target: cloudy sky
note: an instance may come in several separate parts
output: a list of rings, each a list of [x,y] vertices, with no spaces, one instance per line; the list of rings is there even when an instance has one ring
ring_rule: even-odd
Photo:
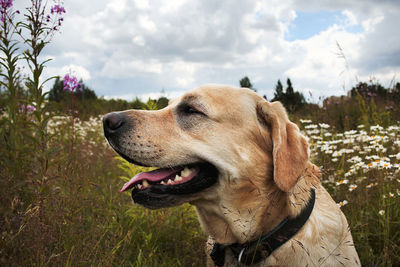
[[[192,88],[209,83],[227,84],[237,86],[241,77],[248,76],[259,93],[271,97],[278,78],[285,82],[289,76],[296,90],[303,92],[306,97],[317,101],[319,96],[342,95],[359,81],[367,81],[372,78],[389,87],[393,79],[397,81],[400,68],[400,1],[396,0],[287,0],[167,0],[99,0],[95,1],[65,0],[64,5],[67,11],[61,34],[57,34],[44,52],[45,56],[55,58],[48,64],[46,75],[63,75],[70,71],[83,79],[85,83],[100,96],[126,99],[156,97],[162,92],[168,97],[175,97]],[[17,0],[19,7],[29,0]]]

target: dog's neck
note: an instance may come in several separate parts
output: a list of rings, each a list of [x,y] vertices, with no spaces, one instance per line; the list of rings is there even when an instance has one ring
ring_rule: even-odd
[[[234,183],[228,187],[220,188],[220,190],[224,190],[227,194],[217,194],[227,196],[225,198],[198,201],[194,202],[199,218],[201,224],[206,233],[208,234],[219,243],[223,244],[240,243],[251,241],[264,234],[270,231],[287,217],[293,218],[297,216],[305,205],[310,197],[310,187],[315,188],[319,182],[319,172],[317,167],[309,163],[293,189],[287,193],[283,192],[274,184],[273,179],[267,179],[268,183],[261,185],[254,184],[255,179],[246,184],[241,182],[241,188],[235,187]],[[230,197],[232,196],[241,196],[240,199]],[[229,194],[232,189],[235,193]]]

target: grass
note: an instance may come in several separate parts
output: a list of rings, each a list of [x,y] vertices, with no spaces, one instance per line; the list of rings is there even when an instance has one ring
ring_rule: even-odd
[[[302,121],[304,131],[312,145],[312,160],[323,169],[322,183],[341,207],[346,216],[351,228],[354,241],[363,266],[397,266],[400,262],[400,208],[398,204],[400,199],[400,126],[390,126],[386,128],[379,126],[371,126],[368,130],[364,125],[359,125],[358,129],[339,133],[326,124],[313,124],[309,121]]]
[[[0,188],[2,195],[16,194],[8,198],[8,203],[2,202],[1,228],[0,257],[2,264],[9,266],[169,266],[203,266],[206,262],[202,252],[205,237],[201,233],[194,210],[189,204],[177,208],[152,211],[133,205],[129,195],[118,192],[124,182],[120,176],[133,174],[125,172],[122,166],[127,164],[116,158],[114,152],[108,147],[102,134],[101,120],[97,118],[85,122],[75,121],[75,140],[73,152],[70,154],[71,139],[70,122],[68,117],[59,116],[49,123],[50,133],[56,135],[50,146],[63,147],[52,160],[45,186],[40,186],[34,181],[28,181],[26,190],[33,191],[35,196],[29,202],[23,201],[21,196],[5,187]],[[131,168],[131,171],[137,172],[139,168]],[[8,186],[16,187],[17,183]],[[42,187],[42,192],[36,191]]]
[[[49,132],[54,135],[50,147],[59,148],[52,160],[45,182],[29,180],[24,184],[25,191],[32,192],[33,197],[24,199],[24,193],[9,189],[21,187],[17,182],[0,188],[2,196],[7,195],[6,202],[2,202],[0,257],[2,264],[9,266],[187,266],[205,266],[205,236],[200,229],[194,209],[189,204],[174,208],[153,211],[132,204],[129,193],[118,193],[124,181],[142,169],[130,164],[115,155],[108,146],[102,134],[100,117],[85,121],[76,120],[74,126],[75,141],[71,155],[71,125],[69,117],[57,116],[49,124]],[[396,126],[386,128],[376,127],[368,131],[363,129],[339,133],[325,124],[315,125],[303,120],[302,128],[312,145],[314,162],[323,168],[323,184],[342,208],[349,221],[356,247],[364,266],[397,266],[400,262],[399,210],[400,180],[399,170],[400,154],[400,128]]]
[[[73,95],[62,103],[49,102],[43,89],[42,72],[48,60],[41,61],[41,52],[51,41],[51,37],[59,30],[57,17],[35,16],[47,12],[43,1],[39,0],[22,10],[23,16],[16,16],[13,10],[3,10],[8,17],[1,23],[0,38],[1,62],[0,104],[0,266],[205,266],[204,242],[206,238],[200,228],[193,208],[189,205],[153,211],[133,205],[129,195],[118,193],[124,181],[142,169],[119,159],[106,143],[103,133],[100,117],[90,117],[91,112],[99,113],[114,107],[138,107],[155,110],[161,101],[144,104],[138,100],[131,102],[99,99],[91,102],[80,102],[78,109]],[[301,129],[309,136],[313,151],[313,161],[324,170],[322,181],[347,216],[363,266],[400,266],[400,210],[399,206],[400,188],[399,164],[400,160],[400,131],[398,126],[388,126],[400,118],[400,111],[396,104],[400,96],[400,83],[395,87],[387,92],[377,85],[360,84],[360,93],[383,92],[384,100],[375,102],[376,97],[358,94],[357,98],[345,98],[324,105],[325,111],[316,105],[310,105],[291,117],[296,121],[309,116],[314,117],[314,121],[330,123],[331,128],[324,124],[313,125],[303,120]],[[29,66],[28,75],[20,73],[20,60]],[[68,105],[68,117],[61,110]],[[358,130],[342,132],[358,125]],[[82,121],[77,118],[77,112],[86,120]],[[385,127],[372,126],[379,124]]]

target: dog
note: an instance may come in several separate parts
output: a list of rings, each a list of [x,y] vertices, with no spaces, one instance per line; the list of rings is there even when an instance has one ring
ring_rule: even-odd
[[[360,266],[360,260],[356,251],[346,218],[320,182],[320,170],[308,160],[310,155],[307,141],[294,123],[290,122],[283,106],[278,102],[268,102],[250,89],[217,85],[206,85],[188,92],[179,98],[171,100],[166,108],[155,111],[130,110],[110,113],[103,117],[104,133],[109,143],[114,150],[131,163],[160,168],[153,171],[138,174],[122,187],[122,191],[132,190],[132,198],[134,202],[147,208],[154,209],[175,206],[189,201],[195,207],[201,226],[209,236],[206,246],[208,266]]]

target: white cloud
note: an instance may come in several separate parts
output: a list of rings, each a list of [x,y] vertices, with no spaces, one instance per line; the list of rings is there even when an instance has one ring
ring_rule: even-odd
[[[355,14],[349,10],[345,9],[342,13],[346,19],[345,18],[344,25],[346,26],[350,26],[359,25],[358,20]]]
[[[364,20],[362,23],[362,25],[364,29],[366,32],[370,32],[374,31],[376,25],[382,22],[384,18],[384,16],[382,15],[380,16],[379,16]]]
[[[81,79],[85,81],[89,81],[91,78],[90,72],[82,66],[74,65],[75,64],[71,64],[61,68],[61,73],[64,77],[65,74],[71,74],[78,78],[79,79]]]
[[[298,84],[299,89],[306,93],[310,88],[316,96],[324,95],[327,96],[335,94],[343,94],[342,89],[343,85],[355,84],[354,77],[356,70],[345,64],[358,57],[357,53],[359,46],[359,42],[363,35],[348,33],[336,24],[328,29],[304,41],[295,41],[294,43],[303,49],[304,53],[302,61],[285,71],[285,76],[289,77],[295,82],[294,85]],[[337,44],[338,43],[343,50],[345,58],[343,58]]]
[[[138,17],[139,25],[145,30],[153,34],[155,33],[157,29],[155,23],[152,21],[151,21],[149,17],[145,15],[139,15]]]
[[[45,52],[56,59],[49,64],[49,72],[62,71],[64,66],[76,65],[84,80],[89,82],[99,95],[130,97],[134,95],[144,95],[159,92],[163,87],[168,92],[183,91],[205,83],[224,83],[236,85],[241,77],[248,75],[258,91],[270,95],[279,77],[284,81],[288,75],[296,88],[306,93],[311,89],[314,96],[344,93],[342,88],[344,84],[348,90],[356,81],[355,77],[364,78],[372,74],[385,82],[400,70],[399,46],[400,38],[396,32],[396,25],[400,24],[398,2],[371,0],[360,1],[340,0],[336,1],[320,0],[285,1],[271,0],[267,1],[197,0],[156,1],[140,0],[100,0],[94,5],[87,1],[71,0],[65,2],[67,11],[61,35],[56,35],[54,41]],[[289,42],[283,39],[298,11],[317,12],[323,10],[340,10],[343,20],[306,40]],[[337,53],[336,41],[342,47],[348,63],[348,69]],[[118,87],[111,86],[118,81]]]

